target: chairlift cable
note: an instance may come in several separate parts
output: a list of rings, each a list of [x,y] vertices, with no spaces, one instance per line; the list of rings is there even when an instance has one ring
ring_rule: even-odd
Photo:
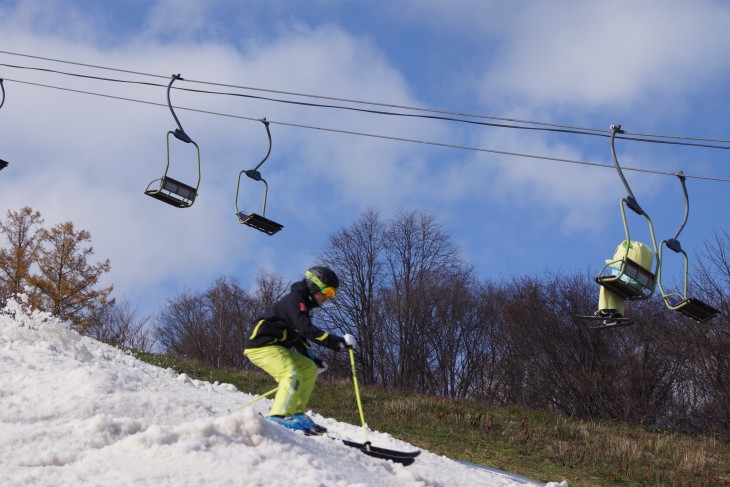
[[[564,127],[560,128],[557,124],[551,124],[553,128],[523,126],[525,125],[509,125],[501,123],[493,123],[442,116],[392,112],[361,108],[289,100],[238,93],[222,92],[180,87],[174,89],[197,93],[232,96],[301,106],[343,110],[380,115],[428,119],[461,123],[493,127],[565,133],[570,133],[580,135],[594,135],[607,136],[603,134],[591,133],[594,129],[584,129]],[[0,65],[12,68],[38,71],[109,82],[134,84],[150,86],[165,86],[155,83],[132,80],[126,80],[67,72],[45,68],[29,67],[0,63]],[[266,90],[198,81],[186,80],[188,82],[230,87],[253,90],[275,92],[277,90]],[[339,100],[355,103],[386,106],[388,105],[350,100]],[[545,126],[549,124],[511,120],[514,122]],[[463,114],[463,116],[487,119],[487,118],[496,119],[496,117],[479,116]],[[277,92],[294,96],[312,96],[283,92]],[[426,110],[406,107],[397,107],[405,109],[425,111]],[[730,149],[730,147],[718,147],[706,146],[711,148]],[[436,113],[435,109],[430,111]]]
[[[536,159],[573,164],[607,168],[613,168],[613,164],[608,164],[559,158],[554,157],[505,151],[476,147],[400,137],[315,126],[281,121],[268,120],[271,124],[342,134],[374,138],[393,141],[435,146],[439,147],[477,152],[481,152],[501,155]],[[28,85],[119,100],[169,108],[166,104],[131,98],[63,87],[8,78],[4,80]],[[250,121],[259,121],[259,118],[237,115],[179,106],[175,106],[176,109],[211,115]],[[675,172],[653,170],[629,167],[623,167],[623,170],[659,175],[674,176]],[[687,178],[726,183],[730,183],[730,179],[696,175],[686,175]]]
[[[485,119],[563,129],[567,132],[576,131],[593,132],[589,133],[577,132],[586,135],[597,135],[609,137],[609,131],[593,128],[570,125],[525,120],[435,109],[343,98],[246,86],[197,80],[186,79],[189,83],[193,83],[280,94],[301,97],[393,108],[455,116],[461,116],[479,119]],[[63,60],[0,50],[0,53],[10,55],[79,66],[158,78],[168,78],[165,76],[129,70]],[[647,137],[662,139],[678,139],[684,141],[692,140],[701,142],[730,143],[728,139],[709,138],[677,135],[655,134],[648,134],[636,132],[624,132],[632,137],[619,137],[624,139],[644,142],[667,143],[666,141],[659,141],[648,139],[641,139],[633,137]],[[61,74],[87,77],[118,82],[124,81],[55,71]],[[711,148],[726,149],[730,147],[712,146],[698,144],[698,146]],[[43,68],[36,68],[20,67],[18,68],[54,71]],[[130,83],[151,84],[135,81],[125,81]],[[355,109],[351,107],[329,107],[332,108]],[[282,102],[305,104],[300,102],[288,101]],[[245,96],[240,94],[220,93],[232,95]],[[461,121],[468,123],[477,123],[473,121]],[[683,144],[676,142],[673,144],[688,145],[694,144]],[[513,127],[518,128],[529,129],[529,127]],[[281,100],[271,99],[271,101],[283,101]],[[410,114],[395,114],[408,116]],[[203,91],[203,93],[216,93]]]

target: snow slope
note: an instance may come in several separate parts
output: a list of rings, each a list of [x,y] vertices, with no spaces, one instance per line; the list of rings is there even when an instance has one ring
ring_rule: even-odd
[[[516,486],[531,482],[527,479],[511,478],[498,471],[476,468],[424,451],[410,467],[368,457],[326,437],[307,437],[284,429],[263,419],[258,413],[266,411],[270,403],[265,399],[243,409],[235,408],[254,397],[238,391],[233,385],[203,382],[140,361],[122,351],[80,335],[51,316],[41,313],[26,313],[21,305],[12,300],[0,315],[0,486],[245,486],[358,486],[444,486]],[[362,428],[312,414],[317,421],[327,426],[332,434],[362,442]],[[411,450],[413,446],[373,430],[368,437],[375,446]]]

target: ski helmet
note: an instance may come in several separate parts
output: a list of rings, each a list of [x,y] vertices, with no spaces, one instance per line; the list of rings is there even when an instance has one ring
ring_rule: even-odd
[[[315,266],[307,270],[305,274],[305,281],[310,292],[320,292],[329,298],[334,296],[339,285],[339,280],[334,271],[327,267],[321,266]]]

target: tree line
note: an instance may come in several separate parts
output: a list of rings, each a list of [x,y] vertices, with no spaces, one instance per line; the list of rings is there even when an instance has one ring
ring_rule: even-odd
[[[147,325],[150,318],[137,319],[136,311],[128,302],[118,303],[110,296],[114,286],[101,286],[102,277],[112,269],[109,259],[95,263],[89,262],[94,254],[90,232],[76,228],[72,222],[64,222],[46,229],[40,212],[25,207],[17,211],[8,211],[5,220],[0,221],[0,237],[4,237],[4,246],[0,247],[0,311],[10,296],[25,295],[30,308],[48,312],[70,323],[77,331],[114,345],[122,345],[145,349],[153,345]]]
[[[692,294],[720,310],[722,314],[702,326],[665,307],[660,297],[629,304],[629,311],[637,325],[609,330],[591,330],[577,316],[594,312],[599,291],[590,273],[550,273],[497,280],[477,278],[474,269],[460,255],[458,248],[433,215],[419,211],[405,212],[387,220],[374,210],[366,210],[349,225],[331,234],[316,262],[333,268],[342,282],[335,299],[315,313],[315,319],[333,333],[353,333],[358,339],[358,378],[365,383],[450,398],[467,399],[498,405],[518,404],[584,418],[617,419],[643,425],[730,436],[730,234],[722,231],[706,241],[700,260],[693,265]],[[290,283],[277,274],[260,273],[249,290],[234,278],[220,277],[209,289],[197,292],[184,291],[168,299],[157,316],[138,321],[130,307],[102,306],[117,322],[101,320],[103,313],[93,312],[85,331],[103,338],[100,328],[135,330],[143,322],[161,350],[220,366],[251,368],[241,353],[248,328],[266,307],[287,291]],[[349,364],[345,355],[319,350],[330,365],[329,377],[349,377]],[[2,285],[10,279],[3,265]],[[106,334],[118,340],[124,338],[110,331]]]

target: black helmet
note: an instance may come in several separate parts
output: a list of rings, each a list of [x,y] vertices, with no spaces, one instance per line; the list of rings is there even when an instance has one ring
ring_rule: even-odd
[[[310,292],[320,291],[328,297],[333,297],[339,285],[339,280],[334,271],[327,267],[321,266],[315,266],[307,270],[305,274],[305,282]]]

